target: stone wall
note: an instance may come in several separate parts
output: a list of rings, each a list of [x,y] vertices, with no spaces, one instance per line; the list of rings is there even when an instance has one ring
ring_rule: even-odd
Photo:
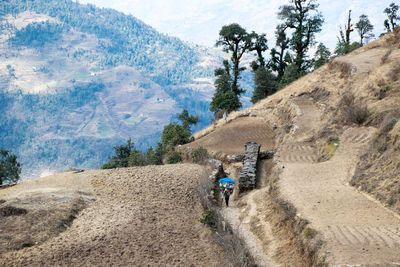
[[[259,158],[260,148],[262,146],[254,142],[247,142],[245,145],[245,155],[243,161],[243,166],[239,179],[239,191],[240,193],[245,191],[248,190],[254,189],[256,186],[256,179],[257,163]]]

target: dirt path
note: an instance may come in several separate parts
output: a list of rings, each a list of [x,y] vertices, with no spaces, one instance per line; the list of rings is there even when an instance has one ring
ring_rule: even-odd
[[[197,183],[202,177],[206,175],[202,167],[195,165],[185,165],[150,166],[139,168],[129,168],[100,171],[91,171],[75,175],[74,179],[90,181],[90,186],[96,201],[84,210],[67,230],[56,237],[40,245],[1,255],[0,260],[0,266],[154,266],[213,266],[228,265],[224,258],[224,253],[212,241],[210,229],[199,222],[203,211],[196,193]],[[68,176],[64,179],[69,180]]]
[[[260,266],[280,266],[274,259],[276,252],[277,245],[269,223],[266,217],[267,213],[266,208],[268,207],[265,195],[268,194],[267,182],[266,181],[268,173],[268,164],[264,161],[260,166],[260,172],[261,174],[258,180],[260,187],[259,189],[255,189],[240,197],[240,199],[234,199],[230,201],[230,207],[228,208],[223,207],[221,211],[225,219],[232,227],[236,234],[242,238],[256,262]]]
[[[298,106],[301,111],[298,120],[300,128],[289,141],[280,148],[278,157],[285,166],[280,177],[280,189],[283,196],[295,205],[300,216],[310,221],[312,227],[321,232],[326,242],[328,261],[336,266],[349,264],[353,266],[357,264],[380,266],[393,266],[400,264],[400,219],[378,203],[369,199],[349,185],[348,182],[354,172],[360,149],[365,146],[374,134],[374,128],[348,128],[340,137],[340,145],[333,158],[326,162],[316,163],[316,148],[304,142],[308,136],[312,136],[313,124],[318,116],[318,111],[311,101],[301,101]]]
[[[264,217],[258,209],[260,203],[256,203],[255,199],[262,194],[261,190],[253,190],[239,201],[243,204],[238,207],[234,201],[230,201],[230,207],[221,209],[221,212],[226,221],[230,224],[236,234],[243,239],[251,254],[259,266],[279,266],[272,258],[274,254],[273,245],[273,236],[269,225],[266,220],[259,220]]]

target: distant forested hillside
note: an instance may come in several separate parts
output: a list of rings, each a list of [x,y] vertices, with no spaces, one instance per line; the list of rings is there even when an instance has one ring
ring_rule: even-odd
[[[98,61],[101,66],[107,66],[128,65],[145,72],[151,76],[153,80],[160,84],[177,84],[188,81],[196,77],[208,77],[212,74],[212,70],[195,66],[199,59],[199,53],[196,49],[176,38],[161,34],[149,26],[134,17],[111,9],[97,8],[90,4],[84,5],[68,0],[2,0],[0,7],[0,15],[8,14],[15,16],[24,11],[30,11],[50,16],[59,20],[62,24],[47,23],[30,25],[16,32],[16,36],[11,40],[14,45],[33,46],[43,45],[43,39],[47,38],[51,41],[57,38],[60,32],[68,32],[71,27],[85,33],[96,35],[100,40],[99,46],[104,56]],[[82,51],[80,57],[85,57],[92,62],[98,60],[90,57],[88,51]]]
[[[209,124],[212,115],[209,111],[209,102],[213,92],[213,71],[220,61],[219,57],[211,50],[183,42],[179,39],[162,34],[135,18],[116,11],[65,0],[1,0],[0,5],[0,114],[0,148],[11,149],[21,158],[24,177],[37,175],[46,170],[60,170],[70,167],[94,168],[105,162],[113,150],[113,146],[120,144],[130,137],[138,148],[143,149],[155,144],[164,125],[175,119],[182,109],[187,109],[192,114],[200,117],[200,122],[194,130],[199,129]]]

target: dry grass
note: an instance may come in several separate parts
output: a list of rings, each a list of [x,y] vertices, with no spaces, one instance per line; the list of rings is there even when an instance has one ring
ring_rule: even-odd
[[[368,105],[362,104],[364,103],[357,102],[353,94],[349,93],[345,93],[340,101],[339,105],[339,109],[342,108],[345,121],[358,124],[359,125],[361,125],[366,122],[369,116],[370,116],[370,112],[367,106]]]
[[[211,178],[207,177],[202,177],[199,182],[197,188],[197,193],[201,203],[202,207],[206,210],[208,210],[212,208],[216,200],[215,199],[215,190],[214,192],[215,186],[215,180]]]
[[[340,73],[340,77],[343,78],[349,77],[351,75],[352,69],[352,65],[346,62],[344,62],[337,60],[332,60],[328,62],[328,69],[331,73],[338,72]]]
[[[245,246],[242,240],[235,235],[234,235],[232,230],[230,226],[226,224],[225,226],[228,231],[221,233],[216,233],[216,240],[219,245],[224,248],[228,258],[231,266],[236,266],[245,267],[256,266],[254,259],[251,256],[248,249]]]
[[[319,103],[324,102],[329,99],[329,97],[331,93],[327,90],[324,88],[317,87],[310,93],[310,97],[313,99],[314,103]]]
[[[378,114],[376,120],[376,126],[379,127],[378,133],[372,143],[363,153],[357,166],[356,171],[350,182],[353,186],[372,195],[377,199],[400,214],[400,178],[398,174],[400,158],[400,128],[398,122],[400,115],[400,111],[396,109]]]
[[[393,32],[389,34],[389,36],[386,40],[386,42],[389,47],[393,47],[400,48],[400,27],[396,27]]]
[[[75,198],[71,203],[71,206],[69,210],[63,215],[63,217],[58,220],[55,230],[59,233],[63,232],[64,231],[70,226],[71,226],[74,220],[83,209],[86,208],[87,204],[85,200],[81,197],[77,197],[79,198]]]
[[[390,73],[389,71],[387,77],[389,81],[394,82],[398,81],[400,78],[400,65],[398,64],[394,64],[392,67]]]
[[[355,123],[359,125],[361,125],[366,122],[370,114],[369,110],[367,106],[363,104],[354,104],[353,106],[349,106],[345,111],[345,117],[347,121]]]
[[[388,59],[393,50],[394,49],[390,49],[384,54],[386,55],[382,56],[381,60],[380,64],[381,62],[381,66],[382,65],[388,62]]]
[[[277,185],[277,181],[280,173],[275,169],[274,173],[269,178],[270,187],[268,196],[269,210],[267,216],[271,222],[272,230],[281,241],[283,245],[279,247],[277,257],[283,262],[285,262],[285,266],[326,266],[325,257],[320,250],[323,244],[318,232],[310,228],[308,221],[297,216],[296,208],[291,204],[280,197],[279,189]]]

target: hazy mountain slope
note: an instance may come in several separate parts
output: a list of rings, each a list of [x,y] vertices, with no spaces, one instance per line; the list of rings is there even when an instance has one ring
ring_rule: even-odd
[[[100,9],[90,5],[82,5],[71,1],[53,0],[49,1],[1,1],[0,7],[0,112],[5,115],[0,117],[0,129],[1,147],[11,149],[21,157],[24,176],[38,175],[43,170],[60,170],[69,166],[96,167],[106,160],[112,152],[112,147],[131,137],[139,148],[146,148],[157,141],[160,132],[173,116],[185,108],[192,114],[200,116],[200,124],[197,129],[208,124],[212,115],[208,110],[208,103],[213,91],[212,73],[219,60],[209,50],[182,42],[178,39],[161,34],[135,18],[109,9]]]

